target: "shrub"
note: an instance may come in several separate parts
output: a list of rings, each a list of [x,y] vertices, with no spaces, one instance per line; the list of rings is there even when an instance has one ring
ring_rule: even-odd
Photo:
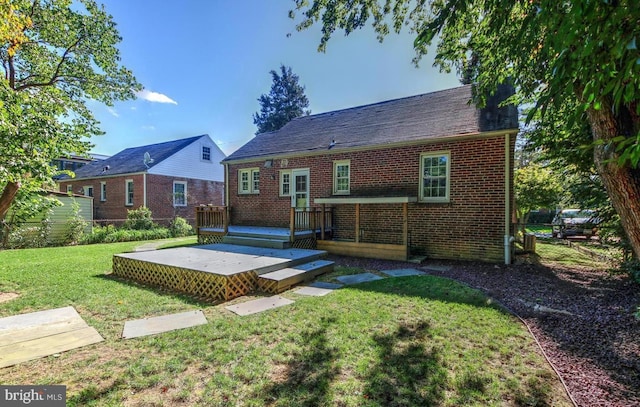
[[[640,284],[640,260],[634,259],[633,259],[622,262],[620,269],[630,275],[634,281]]]
[[[74,244],[79,243],[82,238],[84,234],[84,231],[88,223],[80,214],[80,207],[79,203],[74,201],[72,204],[72,214],[67,220],[65,226],[64,244]]]
[[[171,222],[169,229],[170,229],[172,237],[182,237],[194,234],[193,233],[193,228],[184,218],[180,217],[175,217]]]
[[[45,247],[49,245],[49,238],[51,230],[51,222],[47,214],[38,226],[20,226],[16,227],[10,232],[8,237],[7,248],[15,249],[24,248],[34,248]]]
[[[116,228],[112,225],[108,225],[104,227],[98,226],[94,227],[93,231],[90,235],[86,235],[82,238],[81,243],[86,244],[124,242],[129,241],[152,240],[163,239],[172,237],[169,228],[157,227],[147,230],[136,230],[132,229]]]
[[[142,206],[137,209],[129,210],[127,212],[127,220],[124,222],[123,227],[124,229],[137,230],[148,230],[152,229],[156,226],[153,221],[152,217],[152,213],[150,209],[146,207]]]

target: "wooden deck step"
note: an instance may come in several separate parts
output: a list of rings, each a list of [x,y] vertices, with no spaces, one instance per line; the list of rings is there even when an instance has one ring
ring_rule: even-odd
[[[285,268],[258,276],[258,288],[263,291],[276,294],[280,293],[299,283],[310,280],[322,274],[333,271],[334,266],[334,262],[325,260],[317,260],[306,263],[290,268]]]
[[[281,249],[286,249],[290,247],[290,241],[279,238],[268,238],[264,237],[246,236],[228,235],[223,237],[222,242],[227,244],[231,244],[247,246],[268,248]]]

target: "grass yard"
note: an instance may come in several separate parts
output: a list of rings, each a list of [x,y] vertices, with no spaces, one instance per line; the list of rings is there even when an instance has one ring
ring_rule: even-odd
[[[499,309],[481,293],[453,281],[432,276],[415,276],[380,280],[338,290],[324,297],[303,297],[289,291],[281,295],[297,301],[292,305],[245,317],[234,315],[220,304],[213,305],[110,278],[111,255],[132,250],[139,242],[72,247],[0,251],[0,292],[17,292],[20,297],[0,304],[0,317],[70,305],[105,338],[104,342],[0,370],[0,384],[66,384],[68,405],[122,406],[448,406],[518,406],[571,405],[553,371],[545,361],[525,327],[517,319]],[[124,321],[202,308],[208,320],[207,325],[136,339],[120,340]],[[333,276],[363,271],[338,267]]]

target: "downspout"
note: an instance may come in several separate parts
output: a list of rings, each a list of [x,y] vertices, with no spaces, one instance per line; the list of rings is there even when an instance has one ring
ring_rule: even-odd
[[[512,244],[515,240],[514,236],[511,235],[510,220],[511,222],[511,172],[510,157],[511,159],[510,150],[510,134],[506,132],[505,137],[505,216],[504,239],[504,261],[506,265],[511,264],[512,260],[511,256],[512,250],[511,251]]]
[[[143,174],[143,206],[146,207],[147,207],[147,176],[146,178],[147,173],[145,171]]]
[[[223,204],[225,207],[225,214],[226,220],[225,224],[228,225],[230,224],[230,212],[229,201],[230,203],[229,196],[230,196],[229,189],[229,164],[225,162],[224,164],[224,200]]]

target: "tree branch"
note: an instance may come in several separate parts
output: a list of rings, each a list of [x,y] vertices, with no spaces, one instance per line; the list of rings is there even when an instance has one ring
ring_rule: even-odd
[[[62,78],[60,74],[61,67],[66,61],[68,56],[71,52],[80,42],[84,38],[80,37],[72,44],[65,50],[59,61],[53,74],[49,80],[44,82],[36,83],[27,83],[14,88],[15,87],[11,86],[15,91],[21,91],[29,88],[49,86],[57,82]],[[15,78],[13,78],[14,84],[15,82]]]

